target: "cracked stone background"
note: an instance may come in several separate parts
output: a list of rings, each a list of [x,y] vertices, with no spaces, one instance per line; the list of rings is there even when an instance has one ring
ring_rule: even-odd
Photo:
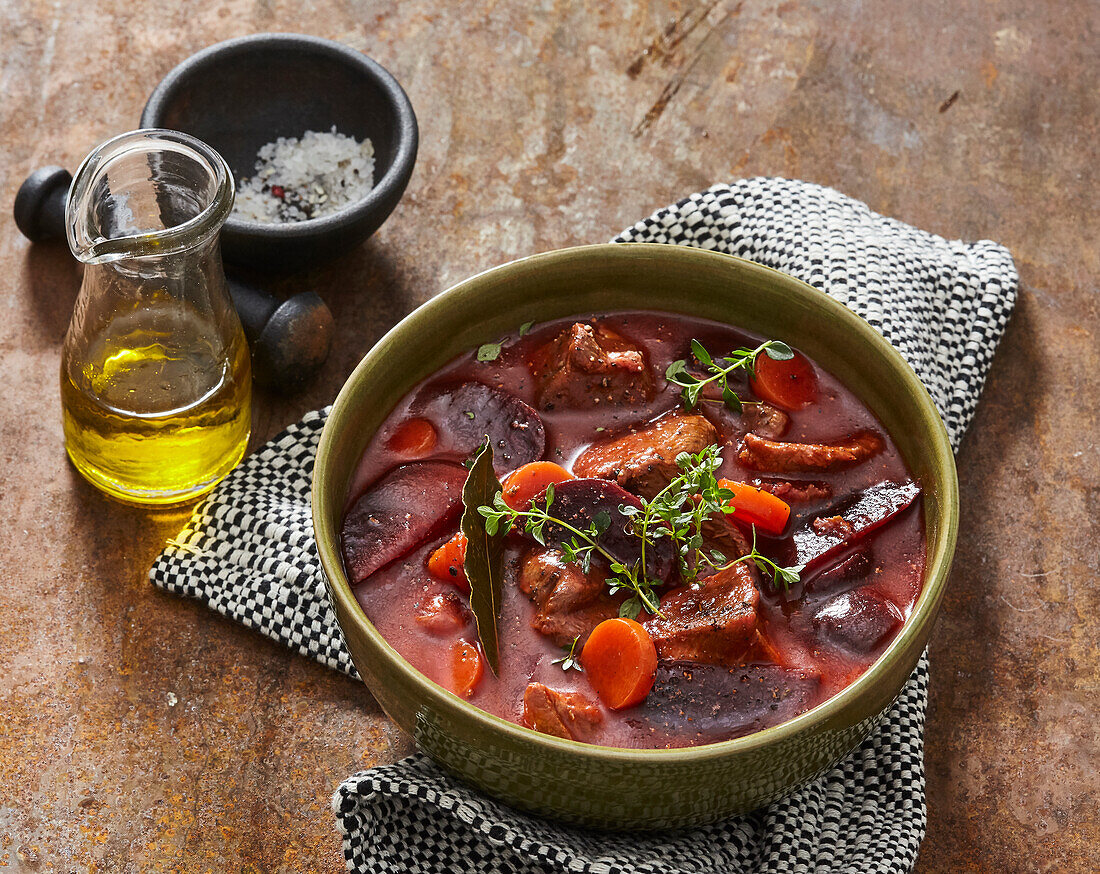
[[[25,174],[44,163],[73,167],[99,141],[135,126],[148,93],[176,62],[220,39],[266,30],[306,32],[343,41],[390,68],[409,93],[421,123],[421,154],[407,194],[387,224],[368,243],[329,266],[276,284],[281,291],[317,290],[337,317],[335,348],[319,381],[297,397],[255,395],[255,442],[331,399],[359,358],[396,319],[459,279],[520,255],[607,238],[652,210],[713,182],[759,173],[800,177],[837,188],[884,213],[949,237],[996,239],[1012,250],[1021,274],[1020,300],[959,461],[963,506],[957,562],[932,646],[932,699],[927,734],[929,830],[916,871],[1087,871],[1100,869],[1098,694],[1100,518],[1097,169],[1100,134],[1100,9],[1095,2],[682,2],[498,2],[228,0],[224,3],[0,0],[0,284],[0,344],[5,380],[0,397],[0,483],[7,519],[0,550],[0,871],[284,872],[341,870],[342,858],[327,800],[339,779],[358,769],[404,756],[411,748],[361,686],[145,582],[146,568],[185,516],[128,509],[107,501],[78,477],[63,456],[57,381],[60,345],[79,283],[79,270],[61,244],[30,246],[10,220],[10,205]]]

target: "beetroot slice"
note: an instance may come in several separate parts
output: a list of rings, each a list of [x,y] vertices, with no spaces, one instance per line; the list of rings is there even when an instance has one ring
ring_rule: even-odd
[[[549,514],[581,530],[586,530],[599,513],[605,512],[610,516],[611,524],[598,540],[598,544],[625,566],[631,567],[641,560],[641,540],[630,532],[631,520],[619,510],[620,506],[632,506],[641,509],[641,501],[618,484],[607,480],[592,478],[568,480],[556,486]],[[647,575],[652,579],[667,580],[673,568],[673,550],[669,539],[651,540],[646,552]],[[544,531],[548,543],[569,542],[575,535],[561,526],[549,524]],[[579,544],[585,542],[577,537]],[[536,502],[542,503],[541,496]]]
[[[658,665],[653,686],[646,700],[629,717],[630,724],[665,735],[678,745],[716,742],[746,735],[785,722],[816,704],[821,681],[820,676],[812,672],[771,665],[751,665],[729,666],[679,661],[660,661]]]
[[[494,470],[498,475],[540,458],[545,448],[545,430],[541,419],[535,409],[507,392],[473,381],[455,384],[426,386],[410,405],[410,414],[428,419],[435,425],[439,435],[438,452],[462,458],[472,455],[488,436],[494,451]]]
[[[856,582],[867,577],[873,568],[873,551],[868,543],[856,543],[851,553],[842,557],[821,572],[803,579],[804,590],[819,595],[826,594],[843,587],[852,588]]]
[[[865,490],[836,508],[820,513],[821,517],[839,516],[846,524],[840,529],[820,534],[813,526],[812,519],[793,533],[793,559],[790,563],[804,566],[804,575],[823,567],[825,562],[887,522],[912,504],[921,493],[920,485],[911,481],[900,485],[885,481]]]
[[[874,652],[893,636],[903,623],[898,609],[879,594],[863,588],[841,594],[831,600],[818,610],[813,619],[813,625],[819,637],[826,642],[856,655],[866,656]]]
[[[345,516],[342,531],[342,548],[345,567],[353,584],[359,583],[384,566],[410,552],[424,542],[438,535],[457,518],[462,508],[462,488],[468,472],[462,466],[448,462],[428,461],[409,464],[390,471],[359,497]]]

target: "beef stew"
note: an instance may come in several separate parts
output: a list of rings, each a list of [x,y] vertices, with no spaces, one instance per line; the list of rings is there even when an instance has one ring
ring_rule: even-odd
[[[920,491],[890,437],[868,409],[832,376],[801,354],[773,359],[763,352],[719,380],[709,377],[738,359],[734,350],[760,350],[763,339],[718,323],[657,312],[630,312],[554,321],[494,345],[495,356],[471,350],[420,383],[391,411],[365,451],[352,481],[343,530],[344,562],[357,599],[378,630],[412,665],[443,686],[498,716],[559,737],[619,747],[677,747],[728,739],[778,724],[824,701],[863,673],[896,635],[921,591],[925,553]],[[497,673],[486,667],[464,566],[457,497],[472,456],[487,438],[511,524],[503,546]],[[671,506],[669,489],[684,478],[685,463],[704,467],[707,496],[677,495],[676,511],[691,535],[679,541],[657,523],[649,538],[637,536],[636,521],[656,502]],[[614,584],[616,565],[635,570],[644,590]],[[609,678],[607,651],[627,654],[620,672]],[[523,511],[541,506],[545,525],[533,532]],[[700,516],[699,505],[713,506],[718,495],[728,509]],[[572,532],[597,532],[588,541]]]

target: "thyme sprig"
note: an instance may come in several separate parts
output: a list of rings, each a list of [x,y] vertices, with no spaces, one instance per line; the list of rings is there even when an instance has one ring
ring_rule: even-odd
[[[650,501],[643,500],[643,509],[621,507],[619,511],[634,518],[635,533],[643,539],[643,549],[647,534],[651,529],[656,537],[668,537],[675,545],[682,581],[696,584],[700,569],[706,566],[714,572],[726,570],[739,563],[752,561],[763,573],[771,575],[775,584],[786,587],[799,581],[802,566],[781,567],[757,550],[755,525],[750,552],[731,561],[718,550],[705,548],[703,525],[711,519],[735,513],[734,492],[720,486],[715,474],[723,462],[719,448],[711,444],[694,455],[682,453],[675,459],[681,473]]]
[[[680,453],[675,460],[680,473],[650,500],[642,499],[642,509],[622,506],[619,510],[632,519],[635,534],[642,539],[643,555],[646,542],[666,538],[672,541],[682,577],[686,582],[693,582],[697,577],[698,558],[703,546],[702,526],[709,518],[733,513],[732,492],[719,486],[715,473],[722,463],[719,447],[711,444],[695,454]]]
[[[731,561],[727,561],[726,557],[717,551],[712,551],[709,557],[700,551],[701,559],[716,571],[726,570],[742,562],[752,561],[762,573],[771,575],[773,586],[777,588],[781,585],[786,589],[800,581],[802,571],[806,565],[794,565],[786,567],[781,566],[757,550],[756,539],[756,526],[752,525],[751,552]]]
[[[606,510],[597,513],[587,527],[582,529],[550,514],[554,496],[554,487],[551,483],[546,490],[543,505],[534,499],[527,509],[513,509],[506,504],[501,493],[495,494],[492,506],[480,506],[477,511],[485,518],[485,529],[492,535],[499,531],[506,533],[518,523],[541,545],[548,546],[545,530],[547,523],[564,529],[570,536],[568,541],[562,540],[560,544],[565,560],[579,565],[586,574],[590,570],[593,554],[599,554],[608,562],[613,576],[606,579],[611,595],[626,589],[632,593],[620,609],[620,615],[638,615],[643,607],[651,613],[659,613],[659,597],[654,590],[662,581],[649,579],[645,572],[644,540],[642,547],[642,558],[628,568],[597,541],[607,529],[612,521]]]
[[[666,370],[665,376],[669,383],[682,387],[681,398],[687,410],[692,410],[697,404],[702,390],[708,385],[716,382],[722,391],[722,400],[729,409],[738,413],[742,412],[744,403],[729,384],[729,377],[741,369],[750,377],[754,374],[755,361],[761,352],[774,360],[782,361],[793,358],[794,353],[786,343],[778,340],[769,340],[752,349],[742,348],[735,350],[725,357],[714,358],[698,340],[691,339],[692,356],[702,367],[707,376],[699,377],[689,372],[687,360],[682,359],[672,362]]]
[[[477,511],[484,517],[486,532],[491,536],[519,525],[541,545],[547,546],[546,525],[562,528],[570,538],[559,542],[565,560],[578,565],[586,574],[590,571],[594,554],[604,557],[612,575],[605,579],[610,594],[630,593],[620,607],[619,615],[634,619],[644,610],[660,616],[660,597],[657,591],[664,582],[647,577],[647,555],[654,555],[662,538],[671,541],[683,582],[697,584],[700,570],[723,571],[743,562],[753,562],[762,573],[772,576],[773,584],[787,587],[799,581],[802,566],[782,567],[757,550],[755,525],[751,551],[731,561],[718,550],[706,548],[702,526],[710,519],[734,513],[733,491],[721,487],[715,475],[722,463],[719,447],[711,445],[694,454],[682,453],[675,459],[680,473],[650,500],[641,499],[641,507],[620,504],[619,512],[630,520],[631,531],[639,540],[639,558],[628,567],[598,542],[612,522],[607,511],[598,512],[587,526],[581,529],[553,515],[554,485],[548,485],[543,501],[533,500],[527,509],[509,508],[498,491],[491,505],[480,506]]]
[[[580,654],[576,652],[580,636],[579,634],[573,640],[565,655],[557,659],[552,660],[551,664],[560,664],[563,671],[576,670],[583,673],[583,667],[579,660]]]

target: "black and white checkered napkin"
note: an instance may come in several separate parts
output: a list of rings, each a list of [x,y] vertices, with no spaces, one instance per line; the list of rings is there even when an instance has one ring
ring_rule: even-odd
[[[680,872],[907,872],[912,867],[925,829],[923,735],[928,672],[925,656],[876,732],[829,773],[767,808],[704,828],[657,836],[587,832],[526,816],[467,788],[418,755],[348,777],[332,798],[349,870],[357,872],[584,872],[588,874],[676,874]],[[996,243],[949,241],[873,213],[866,205],[812,183],[756,177],[700,192],[626,229],[616,240],[690,245],[738,255],[797,276],[849,306],[880,331],[910,362],[936,402],[956,449],[971,418],[992,357],[1014,305],[1018,278],[1010,254]],[[216,489],[150,569],[151,580],[164,589],[202,599],[214,609],[336,669],[356,675],[330,608],[312,536],[309,500],[314,456],[327,409],[309,414],[250,457]]]

